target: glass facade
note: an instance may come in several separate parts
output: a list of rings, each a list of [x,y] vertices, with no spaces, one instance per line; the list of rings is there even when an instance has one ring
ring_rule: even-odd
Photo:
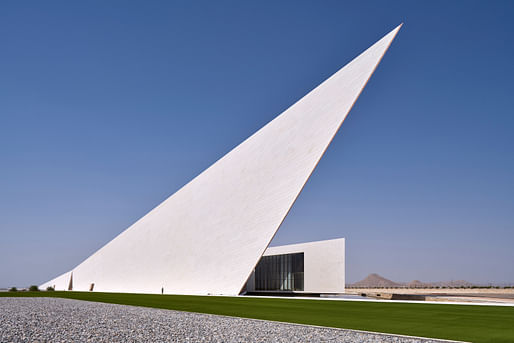
[[[255,289],[263,291],[304,291],[304,253],[295,253],[293,254],[288,254],[267,256],[263,256],[259,262],[255,270]]]

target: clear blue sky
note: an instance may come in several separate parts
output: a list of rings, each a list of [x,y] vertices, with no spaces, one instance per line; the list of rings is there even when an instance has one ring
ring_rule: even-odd
[[[484,283],[514,282],[514,2],[432,1],[385,1],[197,2],[139,1],[35,2],[3,1],[0,8],[0,287],[40,283],[72,268],[174,192],[401,22],[403,27],[271,244],[275,245],[341,237],[347,237],[347,282],[354,282],[373,272],[398,281],[463,279]]]

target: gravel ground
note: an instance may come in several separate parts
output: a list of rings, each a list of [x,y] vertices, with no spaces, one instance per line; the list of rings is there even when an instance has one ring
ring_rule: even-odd
[[[99,303],[57,298],[0,298],[0,342],[179,342],[394,342],[398,343],[409,342],[441,342],[436,340],[420,339],[360,332],[356,331],[289,324],[267,321],[203,314],[120,305]]]

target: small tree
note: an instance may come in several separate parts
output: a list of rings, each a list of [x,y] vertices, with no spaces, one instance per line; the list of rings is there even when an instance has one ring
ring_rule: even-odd
[[[54,288],[50,286],[46,288],[46,291],[54,291]]]
[[[32,285],[29,287],[29,291],[39,291],[39,290],[38,286],[34,285]]]
[[[12,287],[8,290],[11,292],[17,292],[17,288],[16,287]]]

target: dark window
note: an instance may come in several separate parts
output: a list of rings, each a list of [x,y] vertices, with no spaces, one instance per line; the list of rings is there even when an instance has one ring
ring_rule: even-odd
[[[259,262],[255,270],[255,290],[282,291],[304,291],[304,253],[295,253],[293,254],[288,254],[267,256],[263,256]]]

